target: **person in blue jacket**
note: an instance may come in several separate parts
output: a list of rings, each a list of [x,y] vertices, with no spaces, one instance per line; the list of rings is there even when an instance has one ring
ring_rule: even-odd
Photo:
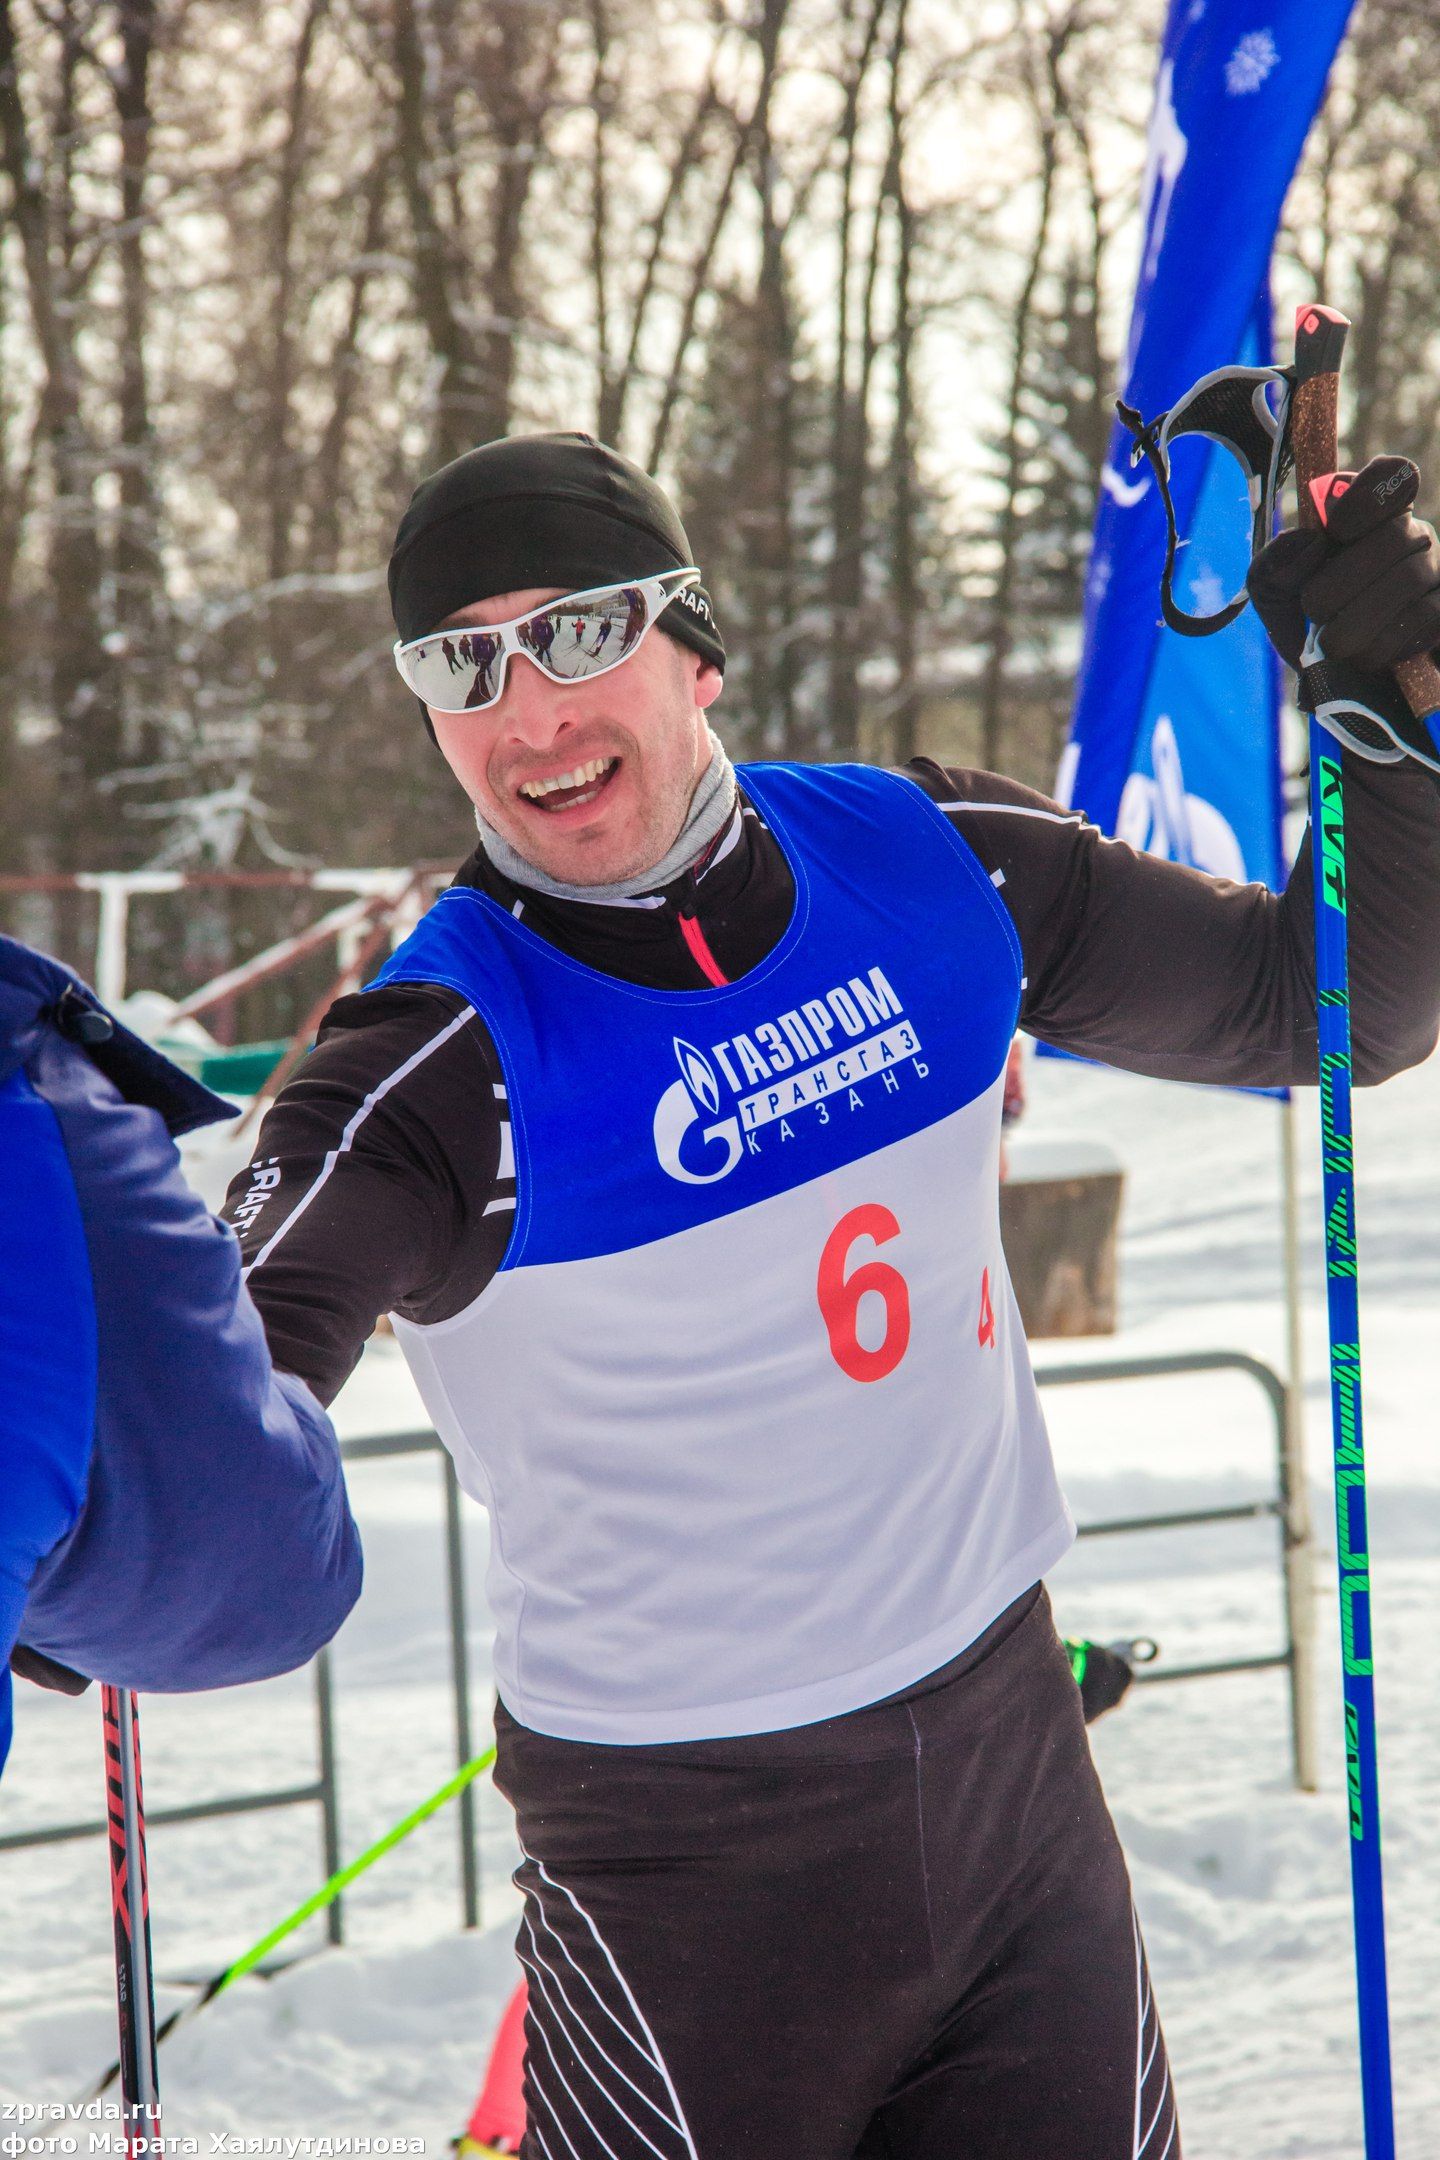
[[[0,1466],[0,1769],[9,1750],[12,1710],[9,1666],[48,1684],[75,1687],[90,1678],[145,1691],[197,1690],[256,1680],[299,1666],[335,1634],[360,1592],[361,1556],[332,1425],[303,1380],[274,1371],[259,1318],[242,1284],[238,1243],[185,1183],[174,1137],[233,1114],[232,1108],[114,1020],[70,969],[21,943],[0,936]]]

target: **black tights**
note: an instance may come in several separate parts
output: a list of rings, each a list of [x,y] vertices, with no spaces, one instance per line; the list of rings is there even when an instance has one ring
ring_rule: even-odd
[[[529,1975],[525,2160],[1180,2160],[1171,2078],[1118,1842],[1092,1765],[1078,1697],[1043,1591],[1032,1591],[952,1666],[884,1704],[790,1732],[653,1747],[600,1746],[537,1736],[499,1710],[499,1783],[515,1804],[526,1858],[516,1877],[527,1899],[518,1945]]]

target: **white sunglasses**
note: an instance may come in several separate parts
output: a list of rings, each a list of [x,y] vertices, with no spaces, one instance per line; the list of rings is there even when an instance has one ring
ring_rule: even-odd
[[[632,656],[646,634],[673,599],[700,580],[700,570],[693,566],[567,595],[501,624],[443,630],[394,647],[395,664],[406,685],[429,709],[446,714],[472,713],[493,705],[504,692],[509,655],[525,655],[552,681],[567,683],[600,676]]]

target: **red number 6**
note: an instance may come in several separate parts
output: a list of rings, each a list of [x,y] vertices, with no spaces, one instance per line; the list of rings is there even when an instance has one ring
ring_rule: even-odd
[[[843,1372],[857,1382],[873,1382],[888,1376],[904,1358],[910,1338],[910,1309],[908,1285],[896,1268],[878,1259],[864,1262],[847,1275],[844,1268],[852,1246],[862,1237],[881,1245],[899,1234],[900,1226],[890,1209],[878,1204],[866,1204],[847,1212],[828,1237],[819,1260],[817,1298],[827,1328],[831,1353]],[[883,1339],[877,1349],[867,1349],[859,1342],[856,1323],[861,1299],[869,1292],[879,1293],[885,1304],[886,1325]]]

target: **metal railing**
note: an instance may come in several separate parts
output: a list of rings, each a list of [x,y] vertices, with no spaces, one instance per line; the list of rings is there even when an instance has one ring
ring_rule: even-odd
[[[313,1662],[317,1742],[317,1772],[310,1782],[255,1792],[222,1795],[203,1802],[147,1809],[147,1828],[312,1804],[320,1807],[323,1860],[326,1879],[341,1868],[339,1789],[332,1668],[329,1651],[321,1651]],[[426,1452],[440,1454],[442,1464],[446,1587],[457,1768],[473,1758],[466,1587],[459,1488],[450,1456],[432,1429],[343,1442],[341,1452],[346,1462],[384,1459]],[[458,1823],[462,1920],[465,1928],[477,1927],[481,1916],[482,1887],[478,1853],[475,1791],[469,1784],[460,1794]],[[108,1825],[102,1817],[0,1836],[0,1853],[106,1835]],[[342,1899],[335,1898],[326,1910],[327,1936],[332,1945],[343,1942]]]
[[[1273,1519],[1279,1531],[1285,1641],[1279,1650],[1136,1673],[1136,1683],[1144,1685],[1284,1667],[1288,1675],[1292,1748],[1298,1783],[1314,1708],[1299,1678],[1296,1646],[1309,1622],[1297,1599],[1298,1572],[1289,1565],[1294,1498],[1285,1439],[1286,1389],[1271,1367],[1241,1352],[1207,1351],[1036,1366],[1036,1381],[1043,1388],[1232,1370],[1253,1377],[1267,1398],[1275,1421],[1277,1480],[1273,1495],[1229,1506],[1183,1509],[1081,1524],[1080,1539],[1195,1527],[1206,1524]],[[340,1450],[346,1462],[373,1461],[420,1453],[439,1453],[443,1478],[445,1563],[456,1762],[459,1767],[474,1755],[460,1490],[449,1454],[432,1429],[346,1441]],[[309,1783],[148,1811],[149,1827],[309,1804],[320,1805],[326,1877],[340,1869],[339,1785],[330,1658],[323,1650],[313,1663],[318,1757],[316,1776]],[[462,1920],[467,1929],[480,1924],[482,1898],[474,1785],[468,1784],[459,1796],[458,1825]],[[0,1852],[103,1835],[108,1825],[101,1818],[1,1836]],[[335,1945],[344,1940],[341,1901],[337,1898],[327,1910],[327,1933]]]
[[[1294,1564],[1296,1511],[1289,1452],[1286,1445],[1287,1390],[1279,1375],[1264,1362],[1240,1351],[1202,1351],[1035,1366],[1035,1377],[1041,1388],[1232,1370],[1254,1378],[1269,1403],[1275,1427],[1276,1486],[1273,1494],[1235,1505],[1175,1510],[1076,1525],[1080,1539],[1194,1527],[1207,1524],[1273,1519],[1277,1525],[1285,1638],[1279,1650],[1136,1672],[1135,1683],[1148,1685],[1234,1673],[1283,1668],[1287,1671],[1293,1771],[1297,1787],[1306,1784],[1304,1767],[1311,1758],[1313,1704],[1303,1678],[1297,1645],[1308,1638],[1311,1616],[1302,1604],[1304,1575]]]

